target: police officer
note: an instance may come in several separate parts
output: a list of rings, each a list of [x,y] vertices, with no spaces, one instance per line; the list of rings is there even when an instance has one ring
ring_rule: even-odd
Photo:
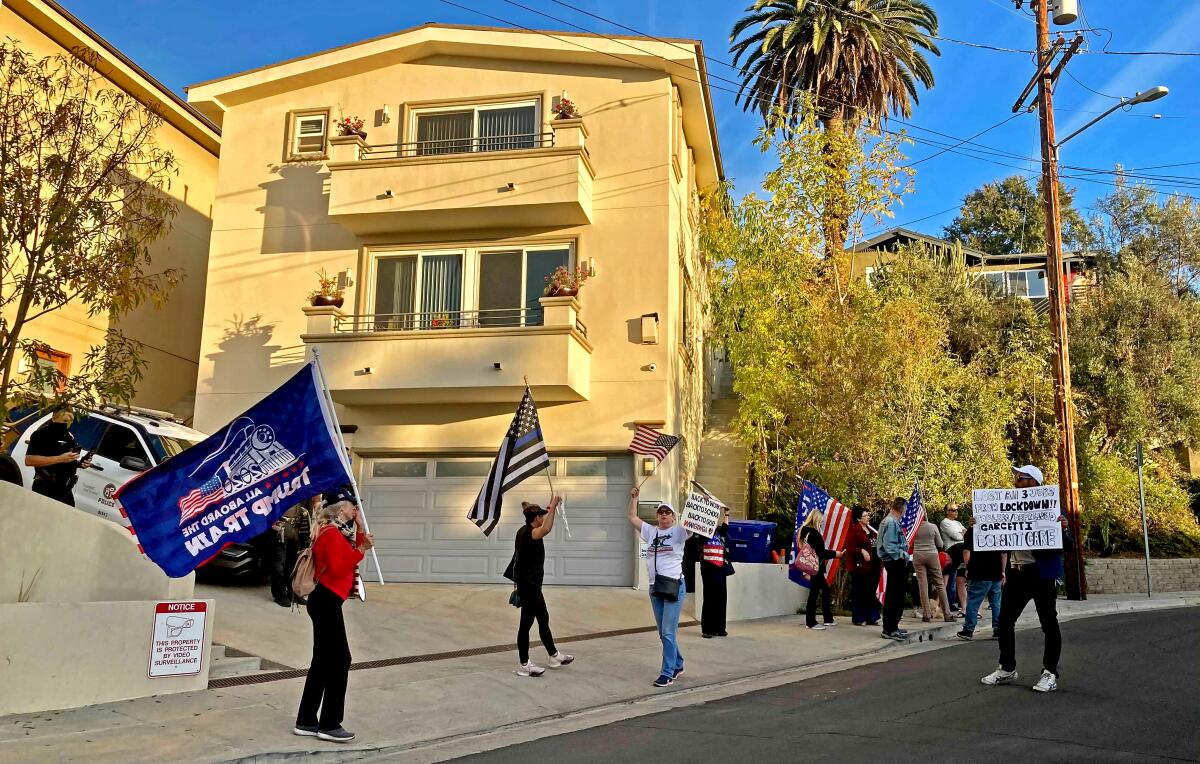
[[[80,461],[80,449],[70,431],[74,416],[69,406],[56,409],[49,421],[30,436],[25,465],[35,468],[35,475],[32,486],[32,491],[75,507],[73,488],[77,480],[77,469],[91,467],[91,457]]]

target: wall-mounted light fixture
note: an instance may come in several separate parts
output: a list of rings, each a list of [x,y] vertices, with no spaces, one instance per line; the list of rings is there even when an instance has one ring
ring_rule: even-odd
[[[348,268],[337,273],[337,283],[338,289],[344,290],[353,286],[354,285],[353,276],[353,268]]]
[[[382,114],[382,121],[385,125],[391,121],[389,104],[385,104],[382,108],[381,112]]]
[[[502,362],[499,361],[495,361],[493,365],[494,370],[498,371],[502,371]]]
[[[655,468],[655,459],[652,457],[643,457],[640,461],[640,472],[642,476],[647,476],[653,473]]]
[[[641,344],[658,344],[658,330],[659,318],[657,313],[642,314],[640,321]]]
[[[393,191],[390,189],[388,189],[384,191],[383,196],[386,198],[393,198]]]
[[[587,273],[589,278],[596,276],[595,261],[595,257],[589,257],[588,262],[588,266]]]

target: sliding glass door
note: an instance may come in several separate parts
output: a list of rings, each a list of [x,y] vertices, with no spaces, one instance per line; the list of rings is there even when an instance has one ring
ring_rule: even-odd
[[[376,331],[451,328],[459,326],[461,319],[463,254],[459,253],[420,253],[409,255],[380,257],[376,262],[374,301],[375,327]]]

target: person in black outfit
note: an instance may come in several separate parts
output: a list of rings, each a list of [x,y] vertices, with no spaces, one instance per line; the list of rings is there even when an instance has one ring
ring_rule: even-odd
[[[703,600],[701,618],[702,638],[727,637],[726,622],[727,600],[727,576],[732,573],[732,565],[728,559],[728,533],[727,512],[723,512],[722,520],[715,530],[713,537],[707,540],[694,535],[692,539],[701,538],[701,557],[700,568],[703,585]],[[685,561],[687,546],[685,544]]]
[[[32,491],[75,507],[73,488],[77,481],[77,469],[91,467],[91,458],[80,461],[80,449],[70,431],[74,416],[70,408],[60,408],[54,412],[51,419],[31,435],[24,464],[35,469]]]
[[[832,612],[832,593],[826,577],[827,566],[826,562],[837,557],[837,552],[826,549],[822,535],[816,527],[808,526],[801,530],[801,542],[809,544],[816,553],[820,563],[819,571],[810,578],[809,587],[810,591],[806,607],[806,624],[809,629],[821,630],[834,623]],[[823,623],[818,623],[815,616],[819,597],[821,600]]]
[[[542,591],[545,555],[543,538],[551,532],[561,497],[554,496],[546,509],[528,502],[522,502],[525,524],[516,534],[514,556],[504,575],[515,583],[517,595],[520,599],[520,619],[517,638],[520,665],[516,673],[521,676],[538,677],[545,673],[545,669],[531,662],[529,655],[529,635],[533,622],[537,620],[541,642],[548,652],[550,667],[556,668],[570,664],[575,658],[556,649],[550,628],[548,610]]]

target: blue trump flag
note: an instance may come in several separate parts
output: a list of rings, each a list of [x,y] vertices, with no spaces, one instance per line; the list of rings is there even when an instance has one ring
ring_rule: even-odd
[[[350,467],[338,443],[335,420],[327,406],[314,363],[309,363],[278,389],[203,442],[130,480],[116,494],[146,555],[171,577],[182,577],[216,554],[227,543],[245,541],[268,530],[285,511],[305,499],[350,483]]]

